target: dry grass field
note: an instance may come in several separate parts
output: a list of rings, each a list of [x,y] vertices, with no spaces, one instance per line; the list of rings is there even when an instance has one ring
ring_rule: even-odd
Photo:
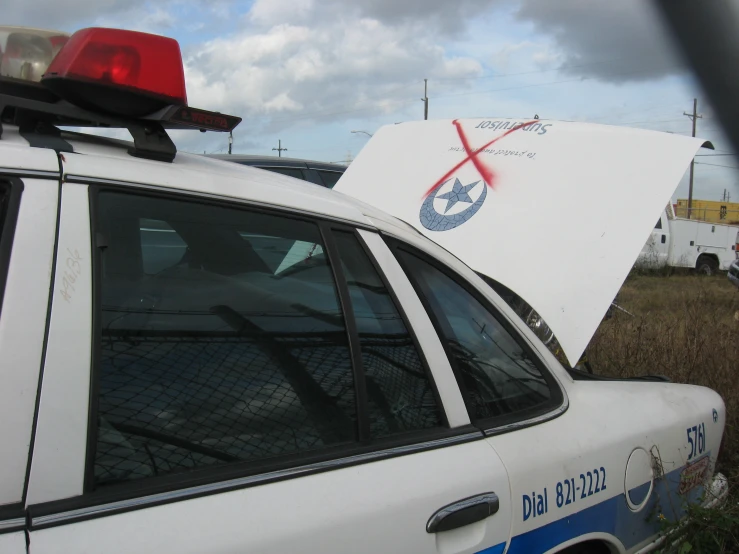
[[[618,376],[632,376],[648,374],[665,375],[673,381],[708,386],[722,395],[727,407],[727,426],[719,459],[719,470],[729,477],[733,492],[730,501],[716,514],[699,514],[697,528],[691,529],[692,541],[689,547],[681,546],[674,551],[683,554],[688,552],[725,553],[739,552],[739,399],[739,290],[730,284],[725,274],[714,277],[700,277],[692,275],[631,275],[617,296],[616,303],[634,315],[616,311],[613,317],[602,322],[588,349],[588,358],[596,374]]]

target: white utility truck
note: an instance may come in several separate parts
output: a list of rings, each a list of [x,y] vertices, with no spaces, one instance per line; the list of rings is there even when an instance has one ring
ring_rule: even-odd
[[[656,268],[668,266],[695,269],[700,273],[710,275],[715,274],[718,270],[727,271],[736,258],[739,245],[739,227],[676,217],[672,205],[668,205],[657,222],[642,250],[636,263],[637,267]]]

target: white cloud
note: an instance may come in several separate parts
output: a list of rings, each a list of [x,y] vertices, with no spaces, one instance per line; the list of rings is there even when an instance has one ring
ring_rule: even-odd
[[[250,11],[248,17],[250,21],[259,25],[270,26],[276,25],[287,20],[293,22],[302,21],[308,18],[314,8],[314,0],[257,0]]]
[[[534,42],[527,40],[516,43],[510,43],[505,45],[493,54],[491,62],[498,70],[508,70],[512,58],[524,51],[529,50],[536,46]]]
[[[285,123],[289,114],[303,120],[343,119],[358,110],[387,112],[407,102],[418,102],[422,84],[414,90],[410,86],[426,77],[451,78],[470,77],[480,74],[482,67],[478,61],[469,57],[449,55],[432,37],[414,24],[390,26],[371,18],[348,19],[336,17],[311,26],[284,22],[273,26],[250,25],[230,36],[213,40],[192,49],[186,60],[189,99],[191,104],[204,107],[217,106],[223,111],[231,111],[248,118],[261,117],[266,125],[274,114],[276,124]],[[265,11],[259,11],[259,21],[269,20]],[[305,5],[304,0],[291,0],[298,6]],[[262,10],[262,3],[256,2],[254,10]]]

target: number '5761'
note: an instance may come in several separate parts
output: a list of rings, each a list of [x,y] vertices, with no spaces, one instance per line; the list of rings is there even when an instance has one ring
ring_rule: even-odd
[[[705,431],[705,424],[703,423],[687,429],[687,437],[690,450],[688,461],[701,454],[705,451],[706,440]]]

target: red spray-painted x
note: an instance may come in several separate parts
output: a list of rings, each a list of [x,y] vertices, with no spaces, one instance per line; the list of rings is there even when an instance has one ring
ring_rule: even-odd
[[[487,186],[494,188],[494,183],[495,175],[492,169],[486,166],[483,161],[478,158],[481,153],[487,148],[501,139],[518,130],[526,126],[536,123],[536,120],[525,122],[515,126],[474,151],[470,146],[469,142],[460,122],[455,119],[453,122],[466,153],[468,153],[467,157],[453,167],[430,188],[423,196],[425,198],[450,178],[452,174],[468,162],[471,161],[483,179]]]

